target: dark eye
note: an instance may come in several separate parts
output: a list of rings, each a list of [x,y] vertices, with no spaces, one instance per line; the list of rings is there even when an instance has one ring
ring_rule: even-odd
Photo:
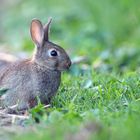
[[[50,53],[51,56],[57,56],[57,51],[56,50],[52,50]]]

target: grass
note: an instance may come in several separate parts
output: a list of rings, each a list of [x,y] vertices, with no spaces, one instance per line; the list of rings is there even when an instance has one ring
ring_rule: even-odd
[[[92,73],[91,75],[93,83],[89,88],[83,88],[84,84],[88,77],[72,77],[69,75],[64,75],[64,79],[67,78],[62,83],[61,87],[57,95],[52,99],[52,105],[47,111],[43,116],[39,116],[40,124],[36,125],[34,124],[35,129],[28,133],[23,135],[18,135],[14,138],[16,139],[26,140],[31,139],[53,139],[76,138],[77,134],[81,135],[81,139],[84,132],[88,138],[95,139],[109,139],[113,140],[124,139],[139,139],[139,133],[140,127],[139,123],[140,109],[140,98],[139,91],[140,79],[138,73],[130,73],[122,77],[108,74],[102,74]],[[25,126],[31,125],[29,121]],[[86,133],[86,129],[88,130],[89,134]],[[74,82],[68,82],[72,80]],[[85,128],[85,130],[82,129]]]
[[[36,17],[40,19],[45,23],[48,17],[52,16],[54,20],[52,24],[51,33],[51,40],[59,44],[67,50],[72,60],[78,59],[82,56],[86,57],[86,60],[78,64],[74,64],[68,72],[63,73],[61,85],[57,94],[52,100],[51,107],[42,110],[40,104],[34,109],[30,110],[31,119],[23,124],[25,128],[24,132],[20,132],[20,128],[16,134],[12,134],[11,139],[19,140],[34,140],[39,139],[43,140],[50,139],[75,139],[120,140],[126,139],[131,140],[139,140],[140,123],[139,119],[140,115],[140,56],[139,58],[140,50],[140,23],[139,0],[131,1],[133,0],[120,0],[116,1],[110,0],[92,0],[73,0],[69,1],[61,0],[58,2],[51,0],[41,0],[40,2],[31,0],[26,0],[22,1],[19,1],[13,5],[8,7],[6,11],[2,9],[0,39],[1,44],[6,42],[12,46],[11,51],[25,51],[31,55],[34,46],[29,37],[28,27],[32,18]],[[39,123],[35,123],[34,118],[38,119]]]

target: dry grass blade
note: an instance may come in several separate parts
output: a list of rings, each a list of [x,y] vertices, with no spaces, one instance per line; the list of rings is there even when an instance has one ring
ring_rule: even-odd
[[[12,118],[27,119],[29,119],[29,116],[21,115],[12,114],[8,114],[1,112],[0,113],[0,117],[9,118],[9,117]]]
[[[43,108],[47,108],[51,106],[49,103],[48,105],[44,105]]]
[[[30,117],[29,116],[24,114],[23,115],[19,114],[21,115],[17,114],[10,114],[5,112],[5,110],[0,110],[0,126],[8,126],[14,124],[18,124],[16,123],[21,124],[19,123],[29,119]]]

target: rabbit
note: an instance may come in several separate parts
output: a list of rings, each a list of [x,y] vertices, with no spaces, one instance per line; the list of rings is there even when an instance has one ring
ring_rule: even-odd
[[[38,104],[38,99],[42,104],[46,104],[49,103],[51,98],[55,95],[59,87],[61,80],[61,75],[62,71],[67,70],[69,69],[71,65],[71,61],[68,55],[65,50],[58,45],[54,43],[49,41],[49,32],[50,26],[52,19],[49,19],[47,24],[43,26],[40,20],[36,19],[31,20],[30,32],[32,40],[35,45],[35,50],[32,57],[28,59],[14,62],[11,63],[5,68],[0,69],[0,88],[5,89],[6,89],[6,92],[0,98],[0,106],[3,108],[7,108],[11,106],[15,106],[16,104],[16,110],[27,110],[34,107]]]

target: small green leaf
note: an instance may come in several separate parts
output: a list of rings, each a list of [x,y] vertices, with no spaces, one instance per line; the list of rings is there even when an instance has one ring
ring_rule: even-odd
[[[1,88],[0,91],[0,96],[4,95],[7,91],[8,89]]]

